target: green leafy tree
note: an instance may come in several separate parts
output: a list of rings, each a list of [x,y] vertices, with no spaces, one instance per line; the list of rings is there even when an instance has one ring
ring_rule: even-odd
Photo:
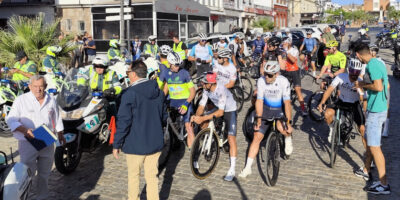
[[[68,63],[70,58],[69,54],[75,47],[74,45],[68,42],[71,38],[67,37],[59,41],[58,38],[59,33],[58,28],[60,20],[58,19],[51,23],[45,23],[44,18],[44,14],[40,13],[37,17],[33,18],[18,16],[14,16],[9,19],[7,29],[0,30],[0,62],[10,67],[14,65],[15,61],[15,54],[19,51],[24,50],[29,58],[29,59],[33,61],[41,68],[43,58],[46,56],[46,48],[53,45],[58,45],[62,47],[62,51],[57,55],[61,62]]]
[[[389,19],[393,19],[397,20],[400,19],[400,11],[398,11],[392,6],[390,6],[388,10],[388,13]]]
[[[269,31],[274,29],[274,21],[273,23],[270,19],[266,18],[261,18],[253,22],[252,27],[255,28],[263,28],[264,31]]]

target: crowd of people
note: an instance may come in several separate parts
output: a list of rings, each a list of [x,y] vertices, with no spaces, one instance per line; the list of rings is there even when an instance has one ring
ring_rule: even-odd
[[[138,199],[140,169],[144,167],[148,199],[158,199],[158,171],[157,164],[163,144],[163,126],[167,116],[167,107],[177,109],[183,117],[187,134],[187,147],[190,152],[195,135],[193,123],[201,125],[215,117],[224,119],[229,146],[230,167],[224,177],[224,181],[232,181],[236,175],[236,161],[238,154],[236,137],[238,116],[235,97],[230,90],[236,83],[239,69],[243,66],[244,50],[247,49],[243,34],[235,34],[231,40],[221,37],[219,42],[210,45],[206,33],[200,33],[198,43],[189,50],[177,35],[171,38],[174,42],[172,48],[167,45],[157,46],[157,36],[150,36],[144,46],[137,36],[131,45],[133,61],[125,72],[131,83],[128,88],[123,89],[115,72],[108,69],[109,63],[106,59],[96,56],[96,46],[91,36],[87,33],[83,37],[77,36],[74,40],[78,47],[74,52],[71,66],[90,64],[85,73],[80,74],[77,83],[103,92],[108,97],[116,98],[120,96],[119,109],[110,107],[110,115],[116,115],[116,131],[113,147],[113,154],[118,160],[120,151],[125,152],[128,169],[128,199]],[[338,50],[339,43],[326,27],[321,42],[328,51],[321,72],[317,75],[316,55],[318,43],[309,30],[299,50],[293,45],[289,31],[281,37],[266,32],[264,39],[258,33],[251,47],[254,56],[262,56],[259,69],[260,77],[256,82],[256,90],[254,94],[254,104],[256,112],[254,127],[254,137],[251,143],[245,166],[237,176],[245,179],[251,172],[251,167],[266,132],[272,124],[261,120],[284,116],[287,120],[287,128],[278,121],[277,130],[285,137],[285,155],[291,155],[294,149],[292,119],[291,85],[293,85],[300,108],[301,115],[307,116],[307,111],[302,92],[299,61],[310,55],[312,64],[312,75],[318,79],[324,78],[323,84],[329,85],[318,107],[321,112],[325,110],[325,119],[331,130],[327,140],[331,143],[332,120],[339,105],[351,106],[367,155],[364,166],[354,173],[368,181],[371,177],[371,163],[373,159],[379,174],[379,180],[368,187],[367,191],[376,194],[390,194],[390,188],[386,176],[385,160],[381,148],[381,128],[387,117],[389,102],[389,86],[386,67],[383,61],[375,56],[378,51],[375,47],[361,43],[355,47],[355,57],[348,58]],[[43,69],[37,69],[35,63],[31,62],[23,51],[15,55],[18,61],[10,72],[13,76],[13,80],[29,81],[30,92],[16,99],[7,120],[12,132],[19,141],[19,150],[22,162],[38,173],[39,181],[37,193],[37,199],[46,199],[48,193],[47,184],[53,159],[54,145],[35,153],[25,140],[32,137],[32,131],[40,124],[46,124],[57,132],[60,141],[65,141],[62,134],[63,128],[58,108],[53,97],[45,93],[46,81],[42,76],[37,75],[37,71],[58,72],[56,54],[62,50],[57,46],[52,46],[47,49],[47,56],[43,61]],[[148,79],[148,67],[140,58],[143,54],[159,60],[156,80]],[[120,52],[118,40],[109,40],[108,60],[123,59],[125,55]],[[201,84],[195,85],[188,70],[189,62],[195,68]],[[204,89],[197,111],[193,106],[196,88]],[[336,87],[339,91],[338,101],[331,105],[324,105]],[[207,113],[206,107],[211,101],[215,108]]]

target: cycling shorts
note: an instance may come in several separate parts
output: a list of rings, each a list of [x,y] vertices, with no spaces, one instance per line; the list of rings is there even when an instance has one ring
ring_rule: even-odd
[[[358,101],[354,103],[342,102],[344,101],[339,100],[326,107],[329,108],[330,108],[335,110],[336,112],[339,106],[342,107],[348,108],[352,112],[354,121],[358,126],[365,125],[365,120],[366,120],[360,103]]]
[[[229,133],[227,134],[229,135],[236,136],[237,130],[237,111],[234,111],[230,112],[224,112],[224,116],[223,116],[225,124],[225,132]]]
[[[272,108],[267,106],[263,106],[263,110],[262,119],[269,119],[276,118],[280,118],[284,116],[283,109],[284,108]],[[267,133],[272,126],[273,125],[273,121],[268,121],[262,120],[262,121],[259,131],[255,130],[255,132],[259,132],[263,134]],[[255,120],[255,124],[257,121],[258,120]]]
[[[300,71],[298,70],[294,71],[284,71],[283,70],[282,75],[285,76],[294,87],[301,87],[301,84]]]
[[[317,61],[317,52],[315,52],[311,57],[311,61],[313,62]],[[306,54],[311,55],[311,52],[308,52],[307,50]]]

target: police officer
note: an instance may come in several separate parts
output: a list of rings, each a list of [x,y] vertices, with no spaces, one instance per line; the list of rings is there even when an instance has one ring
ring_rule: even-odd
[[[37,73],[37,66],[33,61],[29,60],[25,52],[23,51],[19,51],[16,55],[16,60],[19,61],[15,63],[13,67],[14,68],[10,70],[10,74],[12,74],[12,80],[16,82],[28,82],[31,77]]]
[[[145,55],[149,55],[155,58],[156,58],[157,54],[158,54],[159,48],[157,44],[156,43],[157,36],[153,35],[149,36],[148,39],[149,43],[145,44],[144,47],[144,53]]]
[[[47,48],[46,52],[47,56],[44,59],[42,63],[42,67],[41,71],[52,73],[58,72],[60,70],[58,67],[58,62],[56,58],[56,54],[58,54],[63,49],[59,46],[51,46]]]
[[[111,60],[115,58],[116,57],[121,57],[121,53],[119,49],[119,44],[118,40],[114,39],[112,39],[111,41],[110,39],[109,45],[110,47],[107,54],[108,55],[108,59]]]
[[[187,69],[187,55],[186,57],[188,50],[186,44],[179,40],[179,37],[176,35],[174,35],[172,39],[173,39],[174,44],[173,45],[173,52],[176,52],[180,57],[183,62],[181,67],[184,67],[182,68]]]

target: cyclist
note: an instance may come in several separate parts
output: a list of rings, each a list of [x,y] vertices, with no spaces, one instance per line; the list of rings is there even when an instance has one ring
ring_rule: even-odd
[[[337,110],[338,106],[342,106],[347,107],[352,109],[353,118],[358,127],[361,134],[363,137],[365,130],[365,118],[360,102],[360,98],[362,99],[363,92],[360,90],[354,89],[354,83],[357,81],[361,81],[361,78],[359,76],[362,70],[362,65],[361,61],[355,58],[351,58],[348,63],[348,72],[342,73],[335,77],[332,82],[328,88],[325,92],[319,105],[318,106],[319,111],[322,112],[324,108],[325,103],[336,87],[340,91],[339,96],[339,100],[336,102],[332,102],[332,104],[327,106],[325,113],[325,119],[330,129],[328,139],[329,142],[331,142],[332,130],[333,130],[332,123],[334,119],[336,110]]]
[[[286,118],[291,119],[291,112],[290,89],[289,82],[284,76],[279,75],[280,69],[280,64],[276,61],[269,61],[264,64],[263,63],[264,73],[262,77],[257,80],[257,99],[255,104],[256,116],[255,115],[256,120],[254,126],[254,137],[250,147],[245,167],[238,176],[244,178],[252,173],[251,166],[259,150],[260,143],[263,139],[264,135],[272,125],[272,123],[265,123],[261,120],[263,119],[279,118],[285,116]],[[290,155],[293,151],[292,140],[291,136],[293,129],[291,126],[291,120],[288,120],[287,125],[288,129],[284,130],[281,122],[278,120],[276,125],[279,132],[285,136],[285,151],[286,155]]]
[[[195,89],[189,73],[189,72],[181,67],[183,62],[178,53],[174,52],[170,52],[167,57],[170,68],[162,73],[160,79],[165,80],[164,93],[166,96],[169,92],[170,106],[178,109],[180,114],[183,115],[183,119],[185,123],[185,127],[187,132],[187,144],[189,149],[191,148],[194,137],[193,127],[191,125],[190,120],[190,116],[192,112],[192,107],[191,103],[194,98],[195,94]]]
[[[196,62],[197,70],[197,76],[201,76],[204,72],[211,71],[211,67],[210,65],[212,60],[213,54],[211,47],[208,45],[206,45],[207,39],[207,35],[204,33],[200,33],[199,36],[199,41],[191,50],[188,61],[194,61]]]
[[[282,56],[283,52],[282,51],[279,47],[281,42],[281,39],[277,37],[271,37],[268,41],[268,47],[266,51],[263,56],[263,64],[260,65],[260,75],[263,75],[264,67],[263,67],[266,62],[269,61],[278,61],[278,63],[282,63],[283,61]]]
[[[302,53],[300,56],[300,61],[304,63],[305,55],[310,55],[311,61],[310,59],[314,78],[316,75],[316,65],[315,65],[317,58],[317,42],[315,38],[312,38],[312,31],[310,30],[307,31],[307,36],[303,41],[302,45],[300,47],[300,52]],[[304,47],[306,52],[304,55],[303,51]],[[306,67],[308,66],[303,66],[303,68]]]
[[[63,49],[59,46],[51,46],[47,48],[46,52],[47,56],[44,59],[42,63],[42,71],[50,73],[58,72],[60,70],[58,67],[58,62],[56,58],[56,54],[57,54]]]
[[[268,40],[272,37],[273,37],[272,33],[270,32],[266,32],[263,39],[264,39],[265,46],[264,47],[262,55],[264,55],[266,53],[268,46],[269,42],[268,44]]]
[[[320,73],[316,78],[317,80],[320,78],[327,72],[329,76],[328,81],[325,81],[321,82],[321,88],[324,88],[324,85],[328,82],[333,78],[341,73],[345,72],[346,62],[346,57],[344,54],[337,50],[338,42],[334,40],[328,42],[326,46],[329,50],[329,53],[326,58],[323,66]]]
[[[115,58],[121,57],[121,54],[119,49],[119,45],[120,45],[118,41],[119,40],[113,39],[109,41],[109,45],[110,47],[107,53],[108,58],[109,60],[113,60]]]
[[[228,45],[225,40],[225,37],[222,36],[218,38],[221,40],[217,43],[219,49],[220,48],[228,48]]]
[[[292,41],[289,37],[283,41],[283,49],[286,53],[286,64],[284,73],[282,75],[288,78],[292,83],[291,83],[294,87],[295,90],[300,104],[302,115],[305,116],[308,114],[305,107],[304,100],[301,89],[301,81],[299,68],[297,64],[297,63],[299,52],[296,47],[292,47]]]
[[[214,43],[211,48],[212,48],[213,55],[212,62],[211,64],[213,69],[214,69],[215,64],[219,63],[218,62],[218,53],[219,47],[218,43]]]
[[[231,51],[228,49],[220,49],[218,52],[218,61],[215,65],[213,69],[214,72],[217,73],[217,78],[218,84],[224,85],[228,89],[233,87],[235,84],[237,76],[237,72],[236,68],[230,61],[231,55]]]
[[[254,58],[259,55],[262,55],[265,44],[266,43],[262,40],[261,35],[262,34],[258,33],[256,35],[257,39],[255,40],[254,41],[252,45],[253,58]]]
[[[213,72],[209,72],[201,79],[202,85],[203,83],[204,92],[201,99],[195,116],[192,116],[192,121],[197,124],[201,124],[206,121],[212,120],[214,116],[217,118],[222,117],[224,118],[225,126],[225,130],[228,134],[228,138],[230,159],[230,167],[224,179],[224,180],[228,181],[232,181],[235,176],[235,168],[237,155],[236,134],[237,114],[236,109],[237,109],[235,101],[232,94],[224,85],[217,83],[217,74]],[[209,114],[204,114],[205,107],[209,99],[212,103],[217,106],[217,110]]]
[[[156,58],[157,54],[158,54],[159,48],[157,44],[156,43],[157,36],[153,35],[152,35],[148,37],[148,42],[150,43],[146,43],[144,46],[144,50],[143,50],[145,55],[150,55],[152,57]]]
[[[167,80],[162,79],[161,74],[165,72],[164,71],[168,72],[168,70],[170,67],[170,65],[167,59],[167,57],[169,54],[169,53],[173,51],[170,46],[166,45],[162,45],[159,52],[160,62],[157,64],[159,65],[158,70],[158,74],[157,81],[161,89],[164,88],[163,83],[163,82]]]
[[[228,48],[231,50],[232,54],[232,60],[234,65],[237,66],[238,66],[238,62],[236,56],[237,55],[239,54],[236,52],[240,51],[239,42],[239,36],[235,34],[234,33],[233,40],[229,43]]]

